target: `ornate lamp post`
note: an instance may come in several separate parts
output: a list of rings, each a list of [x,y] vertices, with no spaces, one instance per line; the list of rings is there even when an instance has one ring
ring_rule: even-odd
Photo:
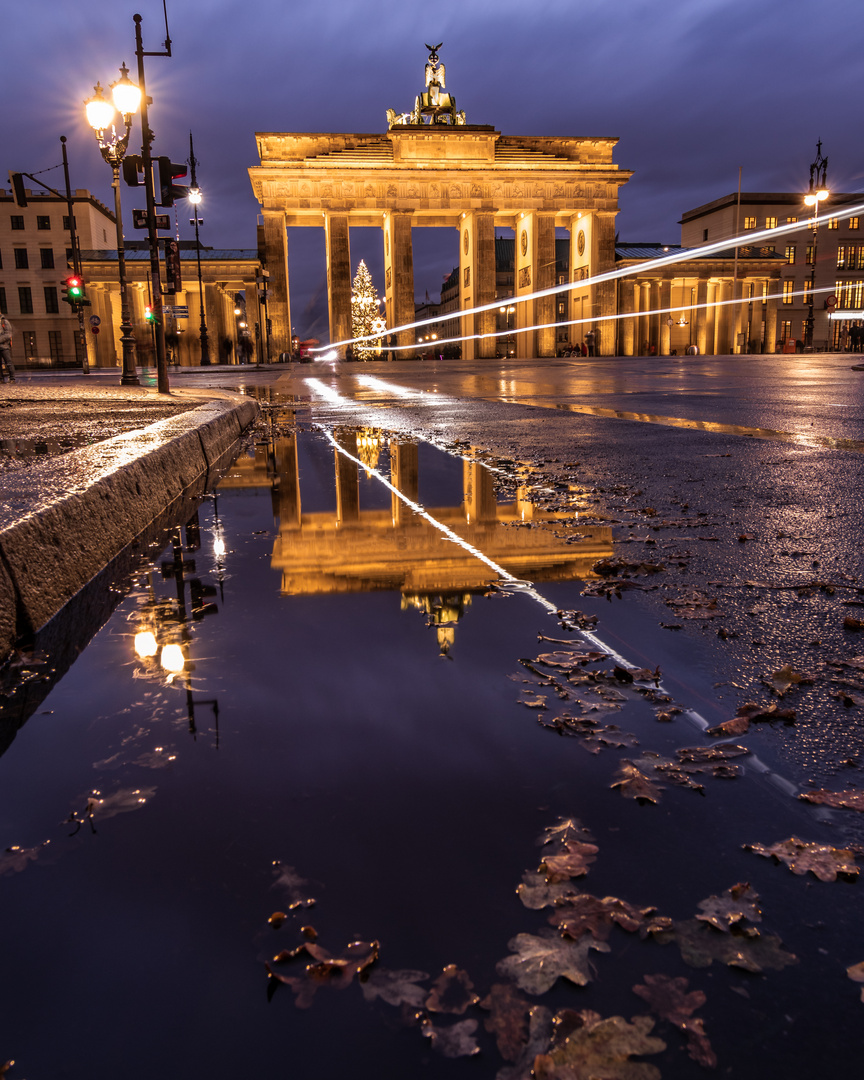
[[[810,175],[809,190],[804,199],[805,205],[813,207],[812,232],[812,256],[810,280],[808,315],[805,331],[805,348],[812,349],[813,345],[814,319],[814,304],[817,246],[818,213],[819,203],[829,198],[829,192],[826,187],[827,166],[828,160],[821,155],[821,139],[817,143],[817,157],[810,167]]]
[[[196,168],[198,162],[194,155],[193,140],[190,131],[190,153],[189,162],[191,173],[191,182],[188,195],[189,202],[193,205],[194,217],[189,221],[195,228],[196,251],[199,292],[200,326],[200,361],[202,366],[211,364],[208,335],[206,320],[201,261],[201,249],[199,237],[199,228],[204,222],[199,216],[198,208],[201,202],[202,196],[197,183]]]
[[[122,385],[140,385],[136,369],[136,356],[128,303],[124,241],[121,211],[120,180],[120,168],[127,151],[133,116],[140,106],[142,90],[128,79],[128,70],[124,63],[120,70],[122,77],[110,86],[113,103],[104,97],[101,85],[97,82],[94,95],[85,102],[87,121],[94,130],[103,159],[112,167],[112,185],[114,189],[116,236],[121,306]],[[118,135],[113,123],[116,111],[121,114],[126,131],[122,136]],[[110,126],[110,135],[106,134]]]

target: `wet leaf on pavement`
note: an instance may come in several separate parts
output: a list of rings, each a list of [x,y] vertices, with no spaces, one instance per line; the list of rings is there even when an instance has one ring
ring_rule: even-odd
[[[645,924],[647,918],[655,912],[654,908],[638,909],[617,897],[607,897],[601,900],[589,894],[577,894],[566,898],[559,902],[548,918],[549,923],[557,928],[562,936],[578,941],[581,937],[589,935],[597,940],[606,941],[614,924],[626,931],[635,932]]]
[[[824,845],[801,841],[795,836],[768,846],[759,844],[743,845],[743,849],[783,863],[796,875],[804,875],[811,871],[820,881],[832,882],[837,880],[838,875],[857,878],[859,871],[852,851],[848,849],[839,849]]]
[[[661,787],[653,782],[631,761],[623,759],[616,774],[617,779],[610,785],[612,789],[619,789],[625,797],[634,799],[641,804],[649,802],[657,804],[662,796]]]
[[[532,910],[538,910],[556,903],[573,892],[573,885],[568,881],[552,884],[548,883],[544,874],[527,872],[523,876],[522,883],[517,887],[516,892],[524,906]]]
[[[528,1018],[532,1005],[518,994],[512,984],[493,984],[488,995],[479,1003],[481,1008],[488,1010],[491,1015],[484,1020],[484,1026],[487,1031],[494,1035],[499,1053],[505,1061],[514,1062],[518,1059],[528,1040]]]
[[[812,678],[792,669],[789,665],[785,665],[784,667],[772,673],[766,681],[777,693],[781,697],[793,687],[801,684],[808,685],[812,685],[813,680]]]
[[[563,735],[569,735],[580,739],[583,747],[592,753],[598,753],[604,748],[618,748],[639,746],[638,740],[635,735],[624,732],[615,725],[605,725],[589,717],[574,717],[563,715],[549,720],[538,718],[542,726]]]
[[[610,951],[608,945],[589,936],[583,937],[578,943],[565,940],[550,930],[541,930],[539,935],[520,933],[508,942],[508,946],[514,954],[498,962],[496,969],[499,975],[513,980],[525,993],[542,994],[549,990],[560,976],[577,985],[585,985],[594,978],[594,968],[587,955],[591,949],[604,952]]]
[[[709,736],[714,737],[736,736],[744,734],[749,730],[750,724],[749,718],[742,716],[737,716],[729,720],[725,721],[720,724],[707,729],[705,733]]]
[[[433,1049],[447,1058],[454,1058],[473,1055],[479,1053],[479,1047],[474,1036],[478,1025],[477,1020],[471,1019],[464,1020],[448,1026],[437,1026],[428,1018],[422,1021],[421,1028],[424,1036],[430,1038]]]
[[[360,983],[364,998],[369,1002],[379,998],[390,1005],[397,1006],[405,1004],[418,1009],[424,1006],[428,993],[427,988],[417,985],[430,977],[427,972],[408,970],[393,970],[382,968],[374,968]]]
[[[695,918],[727,933],[734,927],[738,927],[747,922],[761,922],[761,910],[758,905],[759,896],[748,883],[739,883],[726,890],[719,896],[711,896],[697,905],[703,913]]]
[[[372,965],[378,957],[378,942],[355,941],[349,944],[340,956],[334,956],[322,947],[312,942],[306,942],[294,950],[280,952],[266,967],[270,976],[291,987],[295,995],[295,1004],[300,1008],[309,1008],[317,991],[325,986],[335,989],[345,989],[359,973]]]
[[[446,966],[434,982],[425,1004],[426,1008],[431,1012],[446,1013],[460,1015],[479,1001],[479,997],[473,991],[474,987],[467,973],[453,964]]]
[[[846,808],[864,812],[864,790],[854,790],[835,792],[823,789],[801,792],[798,799],[817,805],[825,805],[835,808]]]
[[[777,970],[798,963],[797,957],[783,949],[781,939],[774,935],[749,936],[733,933],[722,933],[703,922],[694,919],[674,922],[671,929],[653,934],[654,940],[663,945],[673,941],[678,945],[683,961],[691,967],[707,968],[715,961],[756,973],[768,969]]]
[[[857,983],[864,983],[864,962],[863,962],[847,967],[847,974],[849,978]],[[862,987],[861,994],[861,999],[864,1003],[864,987]]]
[[[581,877],[587,874],[590,866],[594,862],[599,848],[593,844],[570,840],[564,843],[564,850],[561,854],[551,855],[544,855],[540,865],[539,872],[545,872],[547,883],[553,884],[574,878]]]
[[[692,1013],[706,1003],[706,995],[700,990],[687,993],[688,980],[683,977],[673,978],[663,974],[643,976],[644,984],[636,984],[632,990],[647,1002],[650,1011],[662,1019],[668,1020],[688,1035],[688,1051],[691,1058],[704,1067],[715,1068],[718,1060],[705,1033],[702,1019],[692,1017]]]
[[[681,748],[676,751],[676,755],[681,762],[697,763],[729,760],[741,756],[749,755],[751,752],[747,747],[735,744],[726,743],[715,746],[705,746]]]
[[[536,1080],[579,1080],[593,1078],[605,1080],[659,1080],[661,1074],[657,1067],[649,1063],[632,1060],[634,1055],[656,1054],[666,1049],[666,1043],[650,1034],[655,1022],[646,1016],[635,1016],[630,1023],[620,1016],[604,1018],[589,1009],[578,1012],[579,1026],[573,1028],[565,1039],[547,1054],[537,1056],[533,1072]]]
[[[518,1057],[512,1065],[506,1066],[498,1071],[495,1080],[533,1080],[534,1076],[533,1069],[536,1056],[548,1050],[552,1035],[552,1013],[546,1006],[536,1005],[530,1009],[528,1024],[528,1034],[527,1041]]]

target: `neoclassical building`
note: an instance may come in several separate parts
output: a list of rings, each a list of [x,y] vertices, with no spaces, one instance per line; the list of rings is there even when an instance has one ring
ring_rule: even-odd
[[[289,348],[291,333],[287,238],[287,226],[324,228],[325,238],[330,334],[333,343],[351,338],[351,226],[380,227],[384,259],[387,326],[394,327],[414,321],[413,227],[447,227],[458,231],[460,310],[495,302],[495,228],[512,228],[516,240],[514,293],[517,298],[556,285],[556,228],[569,231],[571,292],[567,298],[575,317],[597,317],[615,307],[615,282],[579,285],[590,277],[614,267],[618,190],[633,175],[612,161],[616,138],[506,136],[492,126],[468,124],[444,85],[444,72],[433,49],[425,70],[426,87],[409,113],[387,111],[388,131],[373,134],[268,132],[256,134],[259,163],[248,171],[263,216],[265,259],[271,282],[271,313],[276,353]],[[516,304],[517,356],[555,356],[556,296]],[[495,332],[496,310],[462,317],[463,357],[495,357],[495,338],[472,340],[469,335]],[[604,321],[598,325],[601,352],[612,353],[615,342],[615,324]],[[414,348],[414,330],[399,333],[398,345]],[[519,333],[519,329],[545,323],[549,328]]]

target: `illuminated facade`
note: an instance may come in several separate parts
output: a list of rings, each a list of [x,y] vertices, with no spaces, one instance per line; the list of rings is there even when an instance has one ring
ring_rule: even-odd
[[[736,236],[736,223],[740,234],[800,221],[802,229],[779,236],[776,244],[766,246],[784,260],[778,291],[780,295],[775,346],[794,352],[796,341],[804,341],[809,310],[809,292],[814,269],[814,245],[811,209],[805,205],[803,193],[741,193],[739,210],[737,193],[733,193],[686,212],[681,219],[681,242],[692,247]],[[861,195],[831,193],[820,209],[815,247],[814,348],[818,350],[843,347],[848,327],[864,319],[864,218],[844,213],[844,208],[861,204]],[[745,240],[739,248],[739,256],[749,250]],[[829,302],[831,297],[836,298],[836,307]]]

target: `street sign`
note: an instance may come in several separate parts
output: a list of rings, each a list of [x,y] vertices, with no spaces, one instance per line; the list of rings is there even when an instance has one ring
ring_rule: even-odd
[[[838,299],[836,293],[828,296],[825,303],[827,308],[832,309],[837,306]]]
[[[89,322],[91,326],[95,327],[99,326],[101,322],[101,318],[96,315],[91,315],[89,318]]]
[[[175,319],[188,319],[189,316],[188,305],[175,305],[172,309]]]
[[[147,211],[136,209],[132,211],[133,217],[133,226],[137,229],[147,229]],[[171,227],[169,214],[155,214],[155,229],[162,231],[168,231]]]
[[[91,325],[90,330],[91,328],[91,332],[95,335],[99,335],[100,330],[99,326],[95,325]]]

